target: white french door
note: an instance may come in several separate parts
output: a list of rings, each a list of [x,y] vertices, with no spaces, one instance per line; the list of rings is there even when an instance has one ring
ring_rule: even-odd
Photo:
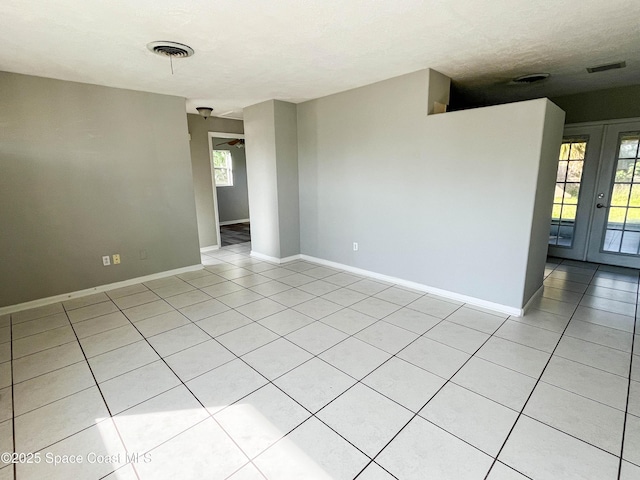
[[[640,121],[622,123],[618,122],[600,125],[570,126],[566,128],[559,159],[549,244],[549,253],[554,256],[629,267],[640,268],[640,161],[639,156],[640,134]]]

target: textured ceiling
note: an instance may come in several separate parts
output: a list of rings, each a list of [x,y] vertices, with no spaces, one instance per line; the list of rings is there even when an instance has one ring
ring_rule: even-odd
[[[315,98],[425,68],[433,68],[451,77],[462,90],[488,103],[545,95],[552,96],[640,83],[640,0],[566,0],[562,1],[500,0],[273,0],[170,0],[1,0],[0,5],[0,70],[187,97],[187,110],[193,113],[198,105],[214,106],[214,115],[240,116],[243,107],[273,98],[295,102]],[[175,60],[172,76],[168,59],[153,54],[146,49],[147,42],[165,39],[190,45],[196,52],[192,58]],[[513,76],[542,71],[553,76],[541,85],[519,87],[505,84]],[[585,67],[626,60],[626,69],[587,75]]]

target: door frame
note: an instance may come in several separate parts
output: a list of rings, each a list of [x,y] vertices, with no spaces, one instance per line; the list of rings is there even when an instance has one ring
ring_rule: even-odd
[[[587,261],[587,257],[589,253],[589,240],[593,232],[596,210],[594,207],[596,200],[596,190],[602,177],[604,166],[603,157],[605,150],[605,139],[609,126],[638,122],[640,122],[640,117],[633,117],[631,118],[613,119],[566,124],[563,133],[563,138],[571,135],[570,131],[573,130],[599,129],[599,144],[598,148],[587,152],[597,155],[595,166],[596,172],[589,184],[593,186],[588,198],[590,203],[589,209],[583,208],[584,214],[576,217],[576,226],[579,220],[585,224],[586,229],[582,232],[585,236],[582,240],[583,247],[581,252],[574,248],[557,247],[549,244],[549,254],[563,258]],[[575,136],[579,136],[578,131]],[[582,199],[580,197],[579,204]]]
[[[225,132],[213,132],[209,131],[208,134],[209,158],[209,166],[210,166],[213,195],[213,203],[216,234],[216,239],[218,248],[222,248],[221,241],[220,226],[218,205],[217,190],[215,179],[215,174],[213,164],[213,156],[212,156],[214,148],[213,142],[213,138],[238,139],[245,139],[245,134],[237,134]]]
[[[592,223],[589,236],[587,250],[587,258],[594,262],[633,268],[640,268],[640,256],[633,254],[607,252],[602,250],[603,237],[607,228],[609,208],[603,209],[594,208],[595,203],[603,202],[611,206],[611,188],[614,176],[619,145],[620,134],[625,130],[640,131],[640,119],[609,123],[604,126],[604,131],[601,156],[597,182],[594,193],[603,193],[606,197],[602,200],[595,199],[592,205]],[[605,154],[615,156],[604,161]],[[594,230],[599,228],[599,232]]]
[[[604,129],[604,125],[566,125],[563,132],[563,144],[565,138],[588,136],[587,147],[580,187],[574,230],[572,247],[549,245],[548,251],[550,255],[564,258],[585,261],[587,254],[588,241],[591,232],[592,216],[592,206],[598,179]]]

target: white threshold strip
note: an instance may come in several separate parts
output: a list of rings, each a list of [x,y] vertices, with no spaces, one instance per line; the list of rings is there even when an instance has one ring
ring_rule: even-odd
[[[200,270],[204,268],[203,264],[194,265],[134,278],[77,291],[44,298],[18,304],[2,307],[0,307],[0,315],[6,314],[43,306],[76,298],[129,286],[140,283],[194,271]]]
[[[517,308],[449,291],[407,280],[382,274],[375,272],[303,254],[295,255],[281,259],[269,256],[252,251],[251,256],[258,259],[267,261],[272,263],[281,264],[296,260],[303,260],[367,277],[402,286],[415,290],[436,295],[445,298],[461,302],[470,305],[483,308],[510,315],[519,317],[523,316],[526,311],[535,299],[542,294],[543,286],[536,292],[523,308]]]

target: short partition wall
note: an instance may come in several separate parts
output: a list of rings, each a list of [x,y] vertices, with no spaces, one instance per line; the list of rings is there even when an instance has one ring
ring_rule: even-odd
[[[502,306],[511,311],[521,311],[542,285],[557,156],[562,134],[564,112],[546,99],[426,116],[428,74],[423,71],[297,105],[297,119],[300,210],[300,250],[302,254]]]

